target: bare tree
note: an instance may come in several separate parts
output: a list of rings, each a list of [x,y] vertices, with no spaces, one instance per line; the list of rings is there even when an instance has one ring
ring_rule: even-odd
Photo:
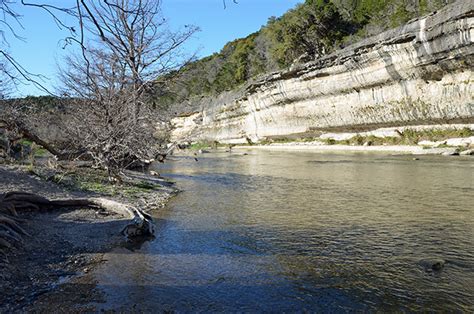
[[[225,10],[227,6],[226,4],[226,0],[223,0],[223,5]],[[238,3],[237,0],[232,0],[233,3],[237,4]]]
[[[4,59],[0,58],[0,100],[6,99],[10,96],[14,89],[13,83],[10,78],[7,74],[9,71],[8,66],[9,66],[7,62]]]
[[[22,145],[18,145],[20,140],[27,139],[41,146],[60,159],[70,159],[78,156],[80,152],[68,150],[68,141],[62,139],[60,135],[55,132],[48,132],[44,125],[51,126],[58,119],[62,119],[65,115],[57,110],[60,106],[59,100],[50,96],[48,97],[41,97],[41,102],[36,98],[12,99],[2,100],[0,104],[0,128],[3,129],[1,136],[5,139],[0,145],[0,150],[4,150],[7,156],[13,159],[25,157]],[[53,108],[55,109],[53,114]]]
[[[133,7],[137,7],[133,4],[127,7],[129,1],[103,0],[74,0],[73,5],[68,7],[59,4],[55,1],[47,0],[36,2],[30,2],[27,0],[0,0],[0,55],[13,67],[7,76],[16,83],[27,82],[32,83],[40,89],[47,93],[52,93],[42,83],[43,75],[32,73],[22,66],[6,48],[8,44],[6,37],[7,32],[17,39],[24,40],[17,32],[17,28],[23,28],[21,21],[21,15],[15,11],[15,4],[20,4],[24,6],[38,8],[48,14],[59,28],[64,30],[68,33],[63,40],[65,46],[75,43],[79,44],[84,51],[85,49],[86,27],[95,32],[103,40],[107,41],[110,34],[110,30],[106,24],[110,25],[110,21],[104,20],[100,17],[104,12],[121,11],[124,13],[123,17],[131,13],[135,13]],[[160,6],[161,0],[145,1],[140,6],[147,10],[154,10]],[[63,15],[73,16],[75,22],[72,25],[64,23]],[[230,2],[237,4],[237,0],[227,0]],[[225,10],[227,1],[222,0]],[[131,24],[139,24],[136,22]]]
[[[81,55],[68,57],[66,61],[67,67],[61,71],[61,78],[64,83],[63,94],[78,100],[73,110],[74,123],[70,123],[67,127],[68,133],[75,138],[75,143],[89,155],[100,166],[108,170],[110,175],[116,177],[120,174],[120,170],[132,164],[153,160],[159,152],[159,142],[154,135],[154,126],[158,119],[150,108],[149,98],[156,86],[152,80],[182,65],[186,60],[181,53],[181,46],[198,30],[194,27],[188,26],[183,32],[170,32],[160,13],[159,2],[151,0],[111,0],[105,3],[92,3],[87,9],[86,19],[82,19],[83,35],[92,37],[83,47]]]
[[[153,90],[159,88],[160,84],[155,84],[157,77],[164,77],[165,73],[182,65],[186,60],[181,53],[181,47],[198,29],[189,25],[181,32],[170,32],[160,11],[160,1],[150,0],[112,0],[96,1],[76,0],[73,8],[53,6],[47,3],[31,3],[21,0],[21,4],[40,8],[50,14],[59,27],[69,30],[71,36],[65,37],[65,43],[79,43],[80,54],[68,57],[67,68],[62,70],[61,75],[64,83],[62,96],[70,97],[70,102],[74,103],[72,118],[66,121],[68,134],[74,138],[72,150],[67,155],[43,141],[39,141],[55,155],[75,157],[79,154],[85,154],[93,158],[99,166],[106,168],[115,176],[122,168],[141,161],[149,161],[156,157],[158,142],[153,134],[156,117],[149,107],[149,96],[160,94]],[[26,104],[20,102],[13,104],[21,108],[1,108],[3,124],[11,128],[13,133],[26,135],[34,141],[40,140],[28,127],[32,116],[26,113],[34,111],[30,103]],[[0,0],[0,13],[4,13],[0,21],[0,34],[9,31],[19,38],[11,24],[20,22],[20,16],[12,8],[12,4],[19,1]],[[25,69],[3,49],[2,54],[11,71],[0,71],[11,82],[17,82],[21,79],[34,82],[36,77]],[[69,14],[77,19],[78,27],[67,26],[58,18],[58,14]]]
[[[45,77],[39,74],[32,73],[25,68],[23,66],[8,50],[9,44],[7,39],[9,35],[18,40],[24,40],[17,31],[18,28],[22,29],[23,27],[20,20],[22,16],[15,11],[14,6],[17,2],[13,0],[0,0],[0,70],[0,74],[2,77],[2,84],[8,84],[10,87],[19,85],[23,83],[29,83],[34,85],[39,89],[47,93],[51,93],[43,84]],[[23,0],[22,4],[27,5]]]

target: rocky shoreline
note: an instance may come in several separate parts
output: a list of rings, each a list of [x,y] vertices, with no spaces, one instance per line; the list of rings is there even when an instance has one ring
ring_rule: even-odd
[[[386,128],[381,128],[365,132],[345,132],[323,133],[316,137],[305,137],[301,136],[287,137],[273,137],[259,143],[219,145],[227,148],[244,149],[254,148],[268,150],[283,150],[287,151],[300,150],[319,152],[343,151],[354,152],[388,152],[400,154],[431,155],[462,155],[467,156],[474,155],[474,124],[455,124],[451,125],[434,125],[402,126]],[[197,142],[198,146],[219,146],[214,142]]]
[[[286,143],[276,143],[264,145],[238,146],[232,148],[243,150],[253,149],[272,150],[276,151],[280,150],[289,151],[301,151],[324,152],[387,152],[397,154],[430,155],[436,155],[455,156],[459,155],[464,156],[474,156],[474,149],[471,148],[461,149],[457,147],[438,147],[428,148],[423,146],[407,145],[388,145],[372,146],[340,145],[339,144],[331,145],[325,144],[321,142],[290,142]]]
[[[20,215],[27,221],[21,225],[31,236],[27,238],[17,247],[7,252],[5,256],[8,261],[3,268],[0,279],[0,312],[31,311],[50,311],[52,305],[57,305],[64,309],[79,311],[94,311],[86,305],[92,302],[101,302],[101,293],[97,291],[94,279],[86,274],[103,262],[103,254],[118,246],[131,245],[119,232],[127,220],[120,215],[87,209],[65,209],[48,212],[30,212]],[[71,189],[66,186],[45,180],[28,172],[24,166],[14,165],[0,165],[0,194],[10,191],[21,191],[33,193],[52,199],[59,198],[79,198],[97,195],[96,193]],[[150,195],[140,195],[140,201],[151,204],[155,208],[163,207],[176,191],[173,187],[164,187],[163,189],[150,191]],[[114,198],[124,202],[138,202],[137,198],[131,197],[127,199],[118,196]],[[141,180],[147,179],[139,174]]]

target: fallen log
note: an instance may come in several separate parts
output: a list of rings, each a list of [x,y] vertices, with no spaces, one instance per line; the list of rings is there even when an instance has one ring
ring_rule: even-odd
[[[9,192],[4,194],[0,194],[0,253],[3,254],[6,249],[10,249],[20,242],[24,236],[30,236],[20,225],[25,220],[18,217],[19,212],[28,210],[39,211],[45,211],[64,208],[83,208],[100,209],[127,217],[131,217],[131,221],[122,229],[121,233],[128,238],[132,238],[142,236],[150,236],[154,234],[154,226],[152,217],[143,211],[135,207],[112,200],[101,198],[67,199],[51,200],[35,194],[22,192]]]

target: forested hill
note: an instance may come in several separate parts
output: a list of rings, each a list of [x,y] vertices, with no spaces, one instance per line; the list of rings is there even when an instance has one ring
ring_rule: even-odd
[[[158,102],[163,106],[183,101],[193,96],[206,95],[215,95],[239,86],[262,73],[266,73],[288,67],[297,59],[301,62],[312,60],[364,38],[401,25],[414,18],[436,10],[454,0],[307,0],[278,18],[273,17],[257,32],[243,38],[227,43],[220,52],[188,64],[170,76],[172,83],[168,83],[164,93],[158,96]]]

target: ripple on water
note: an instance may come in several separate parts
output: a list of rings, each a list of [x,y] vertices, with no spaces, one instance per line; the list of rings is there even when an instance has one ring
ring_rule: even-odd
[[[222,311],[371,311],[472,311],[474,307],[474,257],[473,252],[474,208],[467,206],[473,202],[474,178],[472,162],[425,157],[416,162],[405,156],[396,157],[377,154],[331,155],[326,154],[253,152],[244,158],[207,154],[197,161],[184,159],[160,166],[159,173],[175,178],[184,192],[177,196],[161,214],[156,239],[134,252],[119,252],[121,259],[110,259],[96,276],[108,299],[104,309],[125,308],[131,304],[140,304],[141,309]],[[434,266],[437,261],[443,261],[442,267]]]

